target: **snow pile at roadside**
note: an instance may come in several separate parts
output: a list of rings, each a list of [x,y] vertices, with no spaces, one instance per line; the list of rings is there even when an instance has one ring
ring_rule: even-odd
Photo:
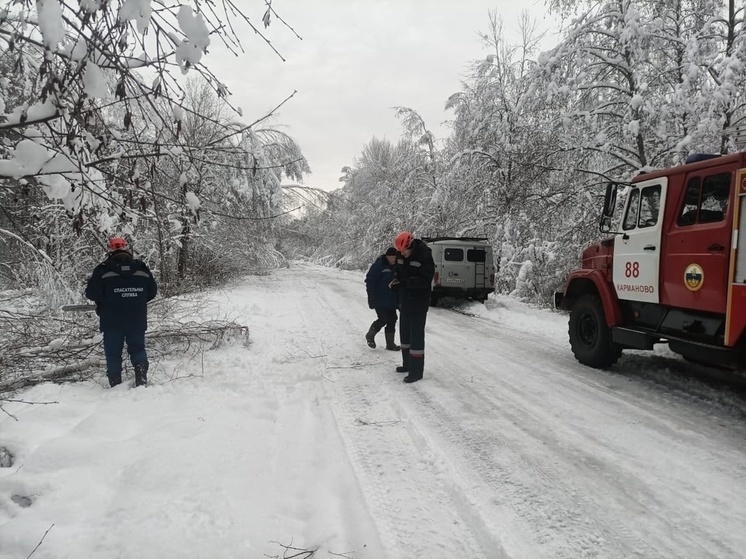
[[[533,307],[508,296],[491,294],[484,304],[476,302],[457,303],[454,308],[461,312],[484,318],[496,323],[510,325],[511,329],[533,334],[539,337],[556,342],[567,344],[568,336],[567,332],[568,314],[544,308]]]

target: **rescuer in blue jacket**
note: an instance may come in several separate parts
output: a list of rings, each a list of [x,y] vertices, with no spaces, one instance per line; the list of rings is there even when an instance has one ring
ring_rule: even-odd
[[[431,250],[424,241],[417,239],[408,231],[404,231],[395,238],[395,247],[399,253],[395,269],[395,278],[392,283],[392,288],[398,289],[400,310],[400,339],[403,365],[396,368],[396,372],[405,372],[409,374],[403,379],[405,383],[415,382],[423,378],[425,349],[425,325],[430,302],[432,284],[435,268]]]
[[[386,252],[373,263],[366,275],[365,281],[369,308],[374,309],[378,318],[373,322],[365,336],[368,347],[376,348],[375,336],[381,329],[385,327],[384,331],[387,350],[399,351],[400,347],[395,342],[395,330],[397,319],[398,293],[392,290],[389,286],[394,277],[394,268],[397,252],[394,247],[389,247]]]
[[[135,386],[147,385],[148,358],[145,347],[145,333],[147,329],[147,303],[157,295],[157,284],[146,264],[140,260],[134,259],[125,238],[115,237],[108,242],[109,253],[106,260],[95,268],[85,290],[85,296],[96,303],[96,311],[100,318],[100,330],[103,334],[103,341],[107,367],[107,374],[111,388],[122,382],[122,352],[126,340],[128,353],[135,372]]]

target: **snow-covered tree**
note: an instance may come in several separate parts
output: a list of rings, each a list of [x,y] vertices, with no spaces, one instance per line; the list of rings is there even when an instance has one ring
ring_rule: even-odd
[[[179,134],[185,109],[182,74],[197,73],[223,99],[228,95],[227,89],[205,64],[205,55],[212,41],[219,40],[232,50],[240,48],[240,21],[261,34],[239,7],[229,0],[224,0],[217,5],[197,3],[196,8],[177,2],[159,3],[155,10],[150,0],[87,1],[74,5],[61,0],[22,0],[0,11],[0,45],[13,67],[24,68],[32,87],[24,102],[16,106],[5,106],[0,119],[0,130],[13,131],[11,157],[0,162],[0,175],[31,180],[43,187],[50,198],[61,200],[70,211],[78,211],[85,206],[111,203],[107,196],[112,175],[127,161],[165,155],[191,148]],[[170,143],[159,142],[159,130],[176,125],[177,133]],[[223,25],[227,19],[232,19],[233,25]]]
[[[691,152],[726,150],[727,134],[723,131],[743,116],[742,78],[743,10],[735,10],[732,0],[728,11],[718,0],[611,0],[596,2],[558,0],[551,3],[556,9],[580,11],[568,27],[563,41],[541,58],[550,98],[560,98],[567,104],[562,114],[566,150],[600,153],[606,164],[597,170],[608,176],[624,176],[641,169],[662,167],[681,162]]]
[[[239,108],[230,106],[227,88],[206,64],[208,47],[218,41],[236,54],[242,49],[241,38],[249,28],[262,40],[264,32],[243,13],[244,7],[229,0],[213,3],[160,2],[129,0],[68,2],[64,0],[20,0],[0,9],[0,177],[4,177],[0,207],[15,216],[12,235],[23,238],[25,225],[35,216],[60,215],[77,233],[88,237],[84,245],[93,258],[97,257],[96,239],[112,232],[128,234],[138,247],[159,246],[157,253],[148,253],[166,273],[173,250],[185,238],[176,266],[177,276],[185,276],[188,246],[202,217],[223,214],[240,219],[266,219],[269,207],[279,208],[279,178],[284,172],[295,179],[309,168],[291,138],[276,142],[276,133],[256,130],[268,114],[248,125],[238,122]],[[49,226],[36,222],[36,238],[23,239],[43,254],[50,237]],[[202,89],[193,92],[183,76],[197,76]],[[274,10],[268,3],[263,24],[267,25]],[[241,205],[230,207],[230,202],[241,199]],[[226,109],[234,109],[230,119]]]
[[[710,44],[714,45],[706,69],[712,82],[705,90],[709,102],[706,122],[712,130],[717,131],[720,141],[720,153],[726,153],[736,147],[733,138],[733,128],[746,125],[746,7],[741,3],[737,8],[735,0],[728,0],[727,10],[723,16],[714,16],[706,28]]]
[[[308,256],[317,261],[345,267],[363,267],[390,245],[397,233],[404,229],[412,230],[421,235],[431,232],[437,220],[437,209],[432,205],[434,171],[433,160],[437,160],[437,150],[428,148],[427,143],[419,140],[427,134],[414,133],[405,129],[404,137],[397,143],[374,138],[366,144],[352,166],[344,168],[344,186],[328,196],[323,207],[308,213],[292,227],[304,229],[312,218],[312,228],[318,232],[319,245],[309,251]],[[399,109],[398,114],[417,120],[424,126],[421,118],[412,109]]]

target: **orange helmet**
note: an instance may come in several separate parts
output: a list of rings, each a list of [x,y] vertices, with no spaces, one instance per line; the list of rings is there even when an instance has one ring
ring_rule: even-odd
[[[128,244],[126,240],[122,237],[114,237],[109,240],[108,245],[109,250],[113,251],[118,250],[128,250]]]
[[[394,244],[396,249],[400,252],[409,248],[411,245],[414,238],[411,232],[406,231],[402,231],[396,238]]]

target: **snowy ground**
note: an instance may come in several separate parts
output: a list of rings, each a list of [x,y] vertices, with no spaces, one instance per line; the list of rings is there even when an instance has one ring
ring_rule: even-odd
[[[38,404],[5,403],[0,419],[0,444],[15,453],[14,466],[0,469],[0,558],[159,558],[216,558],[309,557],[302,550],[317,550],[315,558],[427,559],[526,558],[743,558],[746,543],[746,405],[740,395],[679,376],[688,366],[667,353],[626,355],[613,371],[601,372],[578,366],[567,347],[565,315],[532,309],[505,298],[429,312],[425,380],[408,386],[394,370],[399,354],[365,347],[363,335],[373,317],[364,297],[363,275],[299,264],[266,277],[252,277],[211,297],[215,315],[232,317],[251,327],[251,346],[234,344],[183,359],[164,359],[155,354],[151,387],[105,389],[104,382],[38,386],[15,397]]]

